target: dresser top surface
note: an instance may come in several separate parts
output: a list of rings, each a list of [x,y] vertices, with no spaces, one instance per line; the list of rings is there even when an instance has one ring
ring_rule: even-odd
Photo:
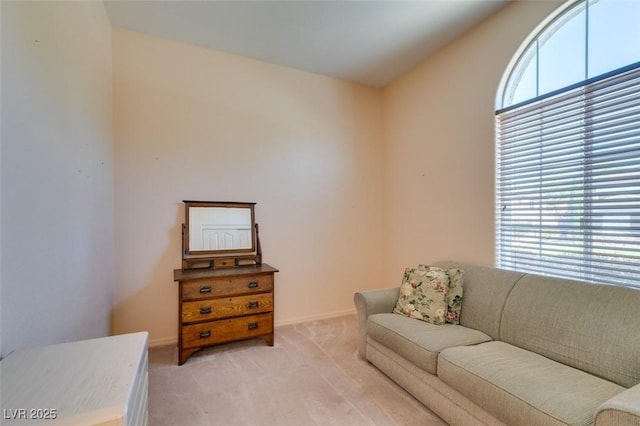
[[[268,274],[278,272],[278,269],[264,263],[257,265],[249,265],[232,268],[210,269],[198,269],[190,270],[174,269],[174,281],[181,281],[198,279],[223,277],[244,275],[261,274]]]

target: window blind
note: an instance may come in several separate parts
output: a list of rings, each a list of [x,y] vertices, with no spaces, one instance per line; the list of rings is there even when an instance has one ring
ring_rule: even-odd
[[[502,268],[600,283],[640,287],[640,63],[504,110],[496,112],[497,139],[496,156],[496,235],[497,265]]]

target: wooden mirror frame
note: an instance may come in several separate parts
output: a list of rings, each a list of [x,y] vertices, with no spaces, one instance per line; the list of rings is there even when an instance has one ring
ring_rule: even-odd
[[[255,203],[239,202],[225,202],[203,201],[184,200],[185,206],[185,222],[182,226],[182,270],[195,269],[208,269],[229,268],[247,265],[261,264],[261,250],[259,238],[258,225],[255,221]],[[190,246],[189,234],[190,234],[190,207],[219,208],[245,208],[250,209],[251,221],[251,247],[236,249],[206,250],[192,250]]]

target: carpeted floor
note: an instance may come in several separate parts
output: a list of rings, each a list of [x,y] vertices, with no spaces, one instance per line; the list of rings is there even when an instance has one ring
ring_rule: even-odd
[[[357,324],[355,316],[344,317],[285,326],[276,328],[275,347],[270,347],[256,339],[211,347],[195,353],[183,366],[177,366],[177,348],[173,346],[150,349],[149,382],[149,426],[239,425],[446,425],[443,421],[370,364],[357,358],[356,349]]]

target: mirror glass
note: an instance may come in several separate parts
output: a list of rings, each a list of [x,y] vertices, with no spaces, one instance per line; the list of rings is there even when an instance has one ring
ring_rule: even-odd
[[[185,201],[186,209],[186,246],[188,254],[221,253],[246,253],[255,251],[255,244],[254,203],[232,203]]]

